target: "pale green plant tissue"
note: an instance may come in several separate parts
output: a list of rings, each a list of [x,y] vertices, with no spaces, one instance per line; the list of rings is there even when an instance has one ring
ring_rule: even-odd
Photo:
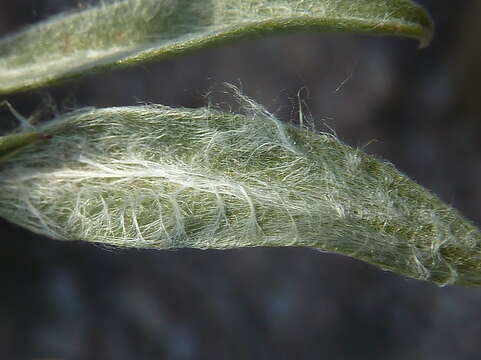
[[[345,0],[127,0],[116,1],[110,0],[81,11],[62,14],[0,39],[0,94],[16,92],[44,86],[92,72],[108,70],[163,58],[177,56],[193,51],[248,37],[296,31],[350,31],[369,34],[406,36],[418,39],[423,47],[432,39],[433,23],[424,9],[408,0],[365,0],[361,1]]]
[[[238,94],[244,105],[243,114],[226,113],[212,108],[178,109],[155,105],[98,109],[88,108],[69,113],[38,127],[37,131],[52,137],[24,147],[0,163],[0,216],[40,234],[63,240],[82,240],[123,247],[170,249],[181,248],[222,249],[253,246],[304,246],[348,255],[408,276],[444,284],[475,284],[480,282],[480,235],[477,229],[427,191],[397,171],[392,165],[375,159],[342,143],[331,134],[319,134],[281,122],[254,102]]]
[[[235,91],[245,110],[240,114],[227,113],[209,107],[200,109],[175,109],[158,105],[99,109],[87,108],[59,116],[51,122],[33,128],[26,122],[16,133],[0,137],[0,217],[44,235],[60,240],[82,240],[120,247],[222,249],[253,246],[304,246],[351,256],[404,275],[441,284],[481,285],[481,233],[468,220],[391,166],[344,144],[331,134],[320,134],[280,122],[259,105]],[[412,37],[427,45],[433,36],[433,21],[422,7],[408,0],[241,0],[110,0],[84,10],[60,15],[0,39],[0,93],[8,94],[50,85],[92,72],[103,71],[182,54],[242,38],[295,31],[326,30]]]

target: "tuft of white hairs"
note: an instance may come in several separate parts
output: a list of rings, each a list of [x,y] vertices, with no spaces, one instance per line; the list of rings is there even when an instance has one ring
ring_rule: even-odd
[[[414,183],[388,163],[382,162],[344,144],[331,134],[319,134],[281,122],[255,102],[237,94],[244,107],[243,114],[226,113],[212,108],[188,109],[152,105],[99,109],[89,108],[62,115],[36,129],[52,138],[26,146],[0,164],[0,216],[37,233],[60,240],[81,240],[122,247],[169,249],[178,248],[222,249],[255,246],[304,246],[351,256],[404,275],[443,284],[481,285],[480,233],[475,227],[425,189]]]

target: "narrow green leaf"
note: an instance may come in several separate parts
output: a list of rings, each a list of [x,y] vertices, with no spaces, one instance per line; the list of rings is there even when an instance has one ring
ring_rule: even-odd
[[[49,141],[33,143],[23,148],[0,165],[0,216],[37,233],[63,240],[82,240],[123,247],[170,249],[181,248],[221,249],[255,246],[304,246],[351,256],[407,276],[443,284],[481,285],[481,233],[455,210],[440,202],[435,196],[400,173],[392,165],[374,159],[359,150],[344,145],[332,135],[320,134],[281,123],[256,104],[246,100],[245,115],[226,113],[207,108],[197,109],[176,109],[160,106],[149,106],[94,109],[67,114],[43,126],[39,131],[53,136]]]
[[[180,55],[192,51],[248,37],[292,31],[311,30],[349,31],[374,34],[406,36],[418,39],[422,46],[429,44],[432,34],[432,22],[424,9],[408,0],[196,0],[126,0],[112,2],[82,11],[69,14],[62,14],[18,33],[3,38],[0,42],[0,95],[54,84],[62,80],[80,76],[88,72],[100,71],[135,64],[140,62]]]

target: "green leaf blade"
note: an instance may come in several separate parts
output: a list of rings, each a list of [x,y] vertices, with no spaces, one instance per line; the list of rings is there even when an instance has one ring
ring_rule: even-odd
[[[124,0],[69,14],[63,14],[0,40],[0,94],[12,93],[54,84],[60,81],[81,76],[87,73],[134,65],[143,62],[181,55],[193,51],[249,37],[297,31],[348,31],[378,35],[391,35],[415,38],[424,46],[428,44],[432,36],[433,27],[431,19],[424,9],[408,0],[365,0],[361,1],[347,0],[246,0],[240,1],[210,0]]]
[[[81,240],[122,247],[169,249],[177,248],[221,249],[258,246],[303,246],[350,256],[400,274],[441,284],[481,285],[481,234],[471,223],[428,191],[410,180],[394,168],[342,143],[333,136],[315,133],[280,122],[254,103],[247,102],[245,115],[222,112],[208,108],[194,109],[176,109],[160,106],[148,106],[94,109],[66,114],[38,129],[41,133],[52,136],[49,141],[36,142],[24,147],[0,164],[0,216],[37,233],[61,240]]]

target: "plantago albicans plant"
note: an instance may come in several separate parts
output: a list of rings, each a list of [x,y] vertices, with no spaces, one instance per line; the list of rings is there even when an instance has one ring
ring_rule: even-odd
[[[0,216],[35,232],[60,240],[82,240],[126,247],[169,249],[187,247],[221,249],[252,246],[305,246],[352,256],[401,274],[442,284],[481,285],[481,234],[457,212],[400,173],[390,164],[376,160],[358,150],[345,145],[333,136],[282,123],[260,106],[233,89],[244,110],[238,114],[223,112],[209,107],[198,109],[173,108],[157,105],[98,109],[88,108],[61,115],[49,122],[0,138]],[[129,0],[111,2],[79,12],[60,16],[0,40],[0,93],[11,93],[44,86],[92,72],[115,68],[172,56],[242,38],[289,31],[341,30],[413,37],[426,46],[432,35],[431,21],[423,9],[408,0],[242,0],[238,1],[222,0]]]

